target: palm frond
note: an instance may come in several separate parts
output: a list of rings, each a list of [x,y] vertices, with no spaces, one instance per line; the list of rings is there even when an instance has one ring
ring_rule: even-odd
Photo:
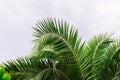
[[[118,38],[119,39],[115,39],[115,42],[111,44],[108,48],[107,53],[107,57],[105,63],[104,62],[105,67],[103,68],[103,72],[105,73],[101,73],[105,75],[102,75],[102,79],[103,78],[106,80],[111,80],[111,79],[115,80],[119,80],[120,78],[120,39]]]
[[[84,49],[86,50],[85,53],[85,58],[83,58],[83,63],[84,61],[83,65],[84,64],[82,67],[85,73],[87,73],[86,75],[86,79],[90,80],[93,79],[91,80],[95,79],[99,80],[101,77],[100,72],[101,74],[101,68],[102,68],[106,58],[106,51],[107,49],[113,41],[111,37],[112,35],[113,34],[109,34],[105,33],[106,34],[101,34],[94,37],[88,42],[88,46]]]
[[[45,58],[43,59],[32,58],[34,57],[31,58],[27,57],[25,58],[21,58],[11,61],[4,63],[5,68],[12,76],[12,80],[24,80],[28,79],[27,80],[31,79],[36,80],[47,80],[49,77],[49,80],[53,80],[63,78],[61,79],[68,80],[69,80],[63,72],[56,68],[57,63],[54,61],[50,59]]]
[[[80,38],[79,40],[78,36],[78,32],[77,29],[76,29],[68,23],[61,20],[51,19],[44,19],[36,23],[36,27],[34,27],[35,33],[34,31],[34,36],[37,38],[33,41],[35,42],[35,46],[34,51],[36,51],[35,54],[36,52],[38,57],[38,55],[40,56],[44,54],[48,58],[50,52],[51,53],[56,53],[52,55],[58,56],[54,58],[60,59],[64,62],[65,60],[66,64],[64,65],[71,65],[70,69],[75,70],[74,68],[75,68],[79,69],[75,72],[79,72],[78,76],[79,76],[78,80],[79,79],[83,78],[83,76],[82,72],[81,67],[78,56],[80,54],[80,50],[81,50],[84,44],[82,43],[82,39]],[[67,72],[68,76],[70,76],[69,73],[68,74]],[[48,53],[48,55],[46,54],[44,53]],[[74,71],[71,71],[71,72],[72,73]]]

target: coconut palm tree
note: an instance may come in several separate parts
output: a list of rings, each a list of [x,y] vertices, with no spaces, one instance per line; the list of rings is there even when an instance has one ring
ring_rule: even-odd
[[[20,58],[19,58],[15,60],[4,63],[4,65],[6,69],[12,76],[12,80],[119,80],[120,78],[120,42],[119,38],[117,39],[113,39],[112,36],[113,34],[104,33],[95,36],[87,42],[83,41],[81,37],[78,37],[78,29],[74,29],[76,28],[65,21],[48,18],[37,22],[35,27],[32,28],[35,30],[34,34],[35,38],[33,41],[35,45],[33,49],[33,53],[30,57]]]

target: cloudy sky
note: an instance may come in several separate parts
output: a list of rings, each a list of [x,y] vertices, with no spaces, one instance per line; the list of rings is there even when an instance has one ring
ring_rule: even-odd
[[[42,18],[50,17],[54,17],[66,20],[72,24],[79,28],[79,33],[84,39],[88,39],[94,35],[102,32],[115,32],[115,35],[120,35],[120,0],[0,0],[0,63],[3,61],[17,58],[17,57],[29,55],[31,51],[33,45],[31,42],[33,38],[32,33],[33,35],[33,31],[31,27],[35,24],[36,21]]]

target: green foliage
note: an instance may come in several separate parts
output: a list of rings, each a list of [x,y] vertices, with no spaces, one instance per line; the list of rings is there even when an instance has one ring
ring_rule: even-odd
[[[31,80],[29,79],[36,80],[53,80],[57,79],[64,80],[62,79],[67,80],[68,80],[64,73],[58,69],[56,67],[57,63],[51,59],[43,58],[45,59],[39,59],[35,57],[27,57],[25,58],[20,58],[16,60],[11,61],[3,64],[5,65],[3,66],[6,66],[6,70],[11,73],[12,77],[12,80],[18,80],[16,79],[21,80]]]
[[[34,46],[32,55],[29,57],[19,58],[15,60],[9,61],[5,63],[4,64],[6,71],[7,71],[11,74],[12,78],[12,80],[120,80],[120,39],[113,39],[112,36],[113,34],[104,33],[97,35],[96,35],[91,39],[88,41],[83,41],[81,37],[78,36],[78,30],[73,27],[73,26],[66,22],[61,20],[51,19],[44,19],[40,21],[37,22],[35,27],[32,28],[35,30],[34,34],[35,38],[33,41],[35,45]]]
[[[5,71],[4,67],[0,67],[0,80],[11,80],[11,78],[10,74],[9,74]]]

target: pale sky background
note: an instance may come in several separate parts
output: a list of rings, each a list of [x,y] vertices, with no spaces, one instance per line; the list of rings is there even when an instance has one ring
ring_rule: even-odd
[[[102,32],[115,32],[115,35],[120,35],[120,0],[0,0],[0,63],[6,60],[9,60],[14,59],[21,56],[26,56],[30,54],[33,45],[31,42],[33,39],[33,35],[32,37],[33,32],[32,27],[38,19],[49,17],[54,17],[66,20],[79,28],[79,33],[84,39],[88,39],[94,35]]]

